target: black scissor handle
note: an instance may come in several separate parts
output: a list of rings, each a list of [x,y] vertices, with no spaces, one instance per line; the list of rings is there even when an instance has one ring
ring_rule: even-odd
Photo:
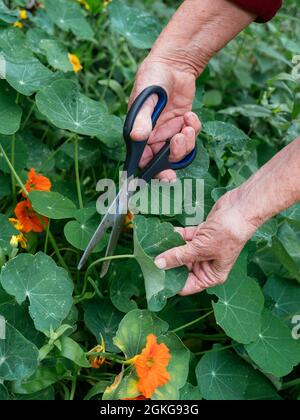
[[[143,90],[133,103],[127,115],[124,125],[123,134],[126,145],[127,151],[124,169],[127,173],[127,177],[135,175],[141,158],[147,143],[148,139],[137,141],[132,140],[130,136],[136,117],[147,99],[154,94],[158,95],[158,100],[152,115],[152,128],[154,128],[159,117],[166,105],[168,99],[166,91],[161,86],[150,86]],[[143,178],[149,180],[162,170],[171,169],[176,170],[185,168],[191,164],[195,158],[196,154],[196,148],[179,162],[169,162],[170,146],[169,141],[168,141],[147,166],[143,172]]]

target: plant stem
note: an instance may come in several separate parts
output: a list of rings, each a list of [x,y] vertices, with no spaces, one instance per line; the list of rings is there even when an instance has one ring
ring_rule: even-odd
[[[233,345],[232,344],[227,346],[215,348],[208,350],[200,352],[194,353],[193,353],[195,356],[204,355],[204,354],[217,352],[229,349],[233,347]]]
[[[76,390],[78,375],[80,371],[80,369],[76,368],[75,367],[74,375],[72,380],[72,384],[70,394],[70,398],[68,399],[73,400],[74,400],[74,398]]]
[[[27,124],[32,114],[35,107],[35,103],[34,101],[24,121],[22,125],[22,128],[21,129],[23,130]]]
[[[69,269],[64,260],[60,252],[54,237],[53,236],[49,228],[48,234],[49,240],[62,267],[69,271]]]
[[[171,332],[175,333],[181,330],[189,327],[201,321],[211,315],[214,311],[212,310],[204,315],[192,321],[177,328],[171,331]]]
[[[78,142],[78,138],[76,135],[74,142],[74,155],[75,171],[76,181],[78,200],[80,209],[83,209],[83,201],[82,196],[80,183],[79,164],[79,157]]]
[[[282,385],[281,390],[284,390],[295,386],[300,385],[300,378],[293,380],[285,383]]]
[[[13,134],[11,140],[11,154],[10,158],[12,167],[16,166],[15,165],[15,148],[16,136],[17,135]],[[12,193],[13,200],[13,204],[17,203],[16,202],[16,181],[13,172],[11,172]]]
[[[98,264],[102,262],[110,260],[114,260],[127,258],[134,258],[136,257],[132,254],[127,254],[123,255],[120,255],[104,257],[98,259],[91,264],[89,266],[86,271],[84,278],[84,282],[82,291],[80,295],[75,298],[79,300],[82,298],[86,291],[88,279],[88,275],[91,269],[97,265]]]
[[[51,220],[50,218],[47,226],[46,233],[44,248],[44,253],[47,254],[48,246],[49,236],[50,226]]]
[[[28,193],[23,183],[18,175],[15,170],[8,157],[1,144],[0,145],[0,151],[4,158],[7,164],[13,175],[19,184],[21,186],[22,190],[27,197],[28,195]]]

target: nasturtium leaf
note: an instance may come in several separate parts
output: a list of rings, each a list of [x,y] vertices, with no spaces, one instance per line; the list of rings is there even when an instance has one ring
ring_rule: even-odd
[[[46,55],[46,51],[40,47],[40,45],[41,41],[53,39],[51,36],[41,29],[36,27],[34,28],[30,28],[26,33],[26,40],[28,47],[29,48],[35,53],[39,54]]]
[[[272,116],[272,112],[268,109],[265,107],[259,105],[253,104],[246,104],[234,107],[229,107],[218,112],[228,115],[239,116],[237,115],[242,115],[245,117],[258,119],[256,118],[269,118]]]
[[[73,67],[68,57],[68,51],[60,44],[57,41],[48,39],[42,39],[39,44],[39,48],[46,53],[47,58],[48,62],[54,69],[63,71],[64,72],[68,72],[73,70]]]
[[[151,48],[153,44],[160,32],[161,28],[158,21],[152,16],[140,9],[126,5],[125,2],[118,0],[114,0],[109,6],[109,14],[112,30],[125,37],[134,47],[142,49]]]
[[[202,398],[199,387],[193,385],[188,382],[180,389],[180,393],[179,400],[183,401],[194,400],[194,401],[198,400],[202,400]]]
[[[268,274],[278,274],[285,277],[296,279],[300,282],[299,257],[297,254],[296,249],[299,248],[299,243],[297,243],[297,237],[294,231],[288,228],[286,231],[287,237],[283,236],[284,229],[279,231],[277,236],[273,238],[271,251],[275,258],[274,265],[276,260],[277,265],[282,265],[282,269]],[[293,249],[293,245],[295,245],[295,249]]]
[[[192,164],[183,169],[177,171],[176,173],[178,178],[192,178],[201,179],[207,174],[209,166],[209,158],[207,150],[204,147],[200,140],[198,140],[196,144],[197,150],[197,154]]]
[[[34,137],[32,133],[28,132],[22,133],[22,142],[26,145],[28,154],[27,163],[27,168],[34,168],[37,172],[41,172],[44,174],[53,169],[55,163],[53,158],[51,158],[51,152],[47,144],[41,142],[38,138]]]
[[[51,121],[56,127],[68,130],[80,134],[93,136],[96,135],[101,135],[102,122],[107,116],[105,109],[101,103],[95,101],[80,93],[79,87],[74,81],[68,80],[57,80],[49,86],[44,89],[37,94],[36,101],[39,111]]]
[[[5,339],[0,339],[0,378],[3,380],[13,381],[14,380],[22,380],[28,377],[34,373],[38,366],[38,350],[36,346],[25,338],[21,333],[8,323],[5,324]]]
[[[295,221],[295,222],[299,223],[300,219],[300,204],[299,202],[297,203],[291,207],[282,212],[281,215],[285,218],[289,220]]]
[[[11,177],[10,177],[7,175],[0,172],[0,199],[1,199],[10,195],[11,193]],[[1,156],[0,159],[1,161]],[[1,151],[0,153],[1,155]]]
[[[241,400],[280,399],[272,385],[264,375],[252,368],[249,364],[245,362],[236,355],[227,351],[218,351],[209,353],[202,357],[196,368],[196,374],[199,388],[203,396],[206,400]]]
[[[22,109],[17,105],[12,97],[5,93],[5,91],[0,87],[0,134],[11,135],[15,133],[19,130],[22,114]]]
[[[19,305],[16,301],[14,297],[6,293],[0,285],[0,315],[4,317],[7,322],[23,334],[24,337],[32,343],[33,343],[38,347],[43,346],[44,338],[43,334],[36,330],[32,319],[29,314],[28,307],[26,303]]]
[[[299,314],[300,310],[300,287],[299,283],[289,279],[280,278],[280,277],[274,275],[269,278],[264,286],[263,291],[265,295],[272,299],[273,303],[272,311],[274,315],[280,317],[281,319],[289,321],[294,315]]]
[[[259,286],[255,281],[247,276],[247,254],[245,251],[239,258],[231,272],[228,279],[223,285],[219,285],[208,290],[208,294],[215,294],[219,299],[217,303],[213,302],[214,311],[217,322],[224,330],[228,335],[240,343],[247,344],[257,339],[261,326],[261,317],[264,305],[264,299],[263,294]]]
[[[27,47],[25,35],[19,29],[10,27],[10,28],[0,30],[0,48],[6,56],[6,54],[12,57],[17,57],[22,58],[33,57],[33,55]]]
[[[28,56],[26,57],[14,57],[9,55],[5,55],[6,65],[6,80],[16,91],[26,96],[30,96],[44,87],[49,85],[52,81],[56,79],[57,75],[44,66],[37,58]]]
[[[68,274],[64,269],[57,266],[52,258],[41,252],[35,255],[27,254],[20,254],[15,258],[9,261],[2,269],[0,276],[0,281],[5,291],[14,296],[19,304],[24,302],[28,297],[30,303],[29,312],[34,322],[36,329],[43,332],[58,328],[70,311],[73,302],[72,300],[73,284]]]
[[[44,8],[40,8],[36,10],[34,14],[31,14],[28,16],[30,21],[34,23],[37,28],[39,28],[44,31],[48,34],[50,35],[54,35],[55,30],[55,26],[54,24],[49,18]]]
[[[149,334],[155,334],[156,336],[160,336],[166,333],[168,329],[168,324],[149,311],[136,309],[126,314],[120,323],[114,339],[114,343],[125,355],[127,359],[129,359],[140,353],[146,344],[146,339]]]
[[[261,330],[259,336],[255,342],[246,345],[245,347],[252,360],[264,371],[277,377],[281,377],[290,373],[294,367],[300,363],[300,342],[294,339],[293,339],[291,330],[283,322],[283,321],[273,315],[269,310],[265,309],[263,313]]]
[[[177,294],[183,287],[187,278],[188,272],[185,267],[181,267],[165,271],[158,268],[154,263],[154,258],[161,253],[171,248],[182,245],[185,243],[179,234],[175,232],[174,227],[169,223],[160,223],[159,219],[153,218],[146,218],[142,216],[136,216],[134,220],[135,229],[134,230],[134,254],[141,267],[144,276],[147,301],[149,310],[158,311],[164,307],[168,298]]]
[[[101,343],[101,336],[103,337],[105,344],[106,350],[114,352],[118,350],[113,343],[113,338],[115,335],[122,317],[122,315],[111,303],[109,299],[95,299],[84,303],[84,320],[87,327],[94,335],[96,338],[96,343]]]
[[[68,374],[66,367],[62,363],[58,361],[55,365],[49,366],[40,365],[34,374],[24,381],[16,381],[12,383],[12,390],[15,394],[19,394],[26,395],[35,393],[39,392],[48,388],[52,385],[61,380]]]
[[[101,127],[101,134],[98,135],[99,140],[105,144],[109,148],[115,148],[124,146],[123,135],[123,122],[121,118],[113,115],[107,115],[105,119],[103,119]]]
[[[208,353],[202,357],[197,366],[196,371],[196,376],[201,393],[206,400],[243,400],[247,385],[246,381],[247,375],[247,370],[243,361],[236,356],[226,351],[220,351],[212,353]]]
[[[203,130],[202,128],[203,133],[210,137],[215,141],[221,142],[222,145],[231,144],[236,146],[243,147],[244,146],[244,142],[249,138],[245,133],[235,126],[229,123],[218,121],[208,121],[203,124]]]
[[[0,383],[0,401],[10,400],[10,397],[7,389],[4,385]],[[1,15],[0,18],[1,20]]]
[[[162,387],[158,387],[152,397],[153,400],[179,400],[179,391],[186,383],[189,371],[190,353],[189,351],[175,333],[170,332],[165,335],[158,336],[158,341],[166,344],[170,351],[171,358],[167,367],[167,371],[168,371],[170,375],[170,379],[168,383]]]
[[[112,271],[110,277],[110,298],[115,307],[122,312],[128,312],[138,307],[133,297],[142,295],[141,292],[144,288],[143,282],[143,278],[140,267],[135,260],[130,260],[125,263],[118,262],[113,265]]]
[[[91,40],[94,34],[92,29],[90,25],[86,19],[83,11],[79,4],[71,0],[45,0],[44,2],[47,14],[51,21],[57,25],[60,29],[67,31],[71,30],[74,35],[79,39]]]
[[[28,153],[27,148],[22,139],[18,135],[15,141],[15,145],[14,160],[13,165],[16,171],[20,172],[27,167],[27,161]],[[4,150],[8,158],[11,160],[12,146],[12,136],[4,136],[0,135],[0,143]],[[6,162],[6,161],[0,149],[0,170],[8,174],[12,173],[10,169]]]
[[[74,203],[66,197],[56,192],[33,191],[29,194],[29,198],[34,209],[38,213],[49,218],[56,219],[67,219],[73,217],[76,210],[76,207]]]
[[[60,348],[61,346],[60,352],[60,356],[68,359],[75,363],[77,365],[81,367],[90,367],[90,365],[88,361],[84,351],[77,342],[72,339],[69,337],[64,336],[59,340]]]
[[[284,222],[280,227],[278,231],[278,238],[287,253],[297,266],[299,271],[300,265],[300,242],[299,244],[300,236],[300,230],[299,226],[294,225],[287,223],[289,222]]]
[[[7,252],[10,248],[11,249],[10,245],[10,241],[13,235],[18,235],[19,233],[12,225],[9,220],[7,216],[0,214],[0,246],[3,250]]]
[[[0,0],[0,22],[1,20],[7,23],[12,23],[16,21],[18,16],[18,12],[16,10],[12,10],[7,7],[4,3],[3,0]]]
[[[78,160],[81,165],[89,167],[99,164],[99,160],[102,156],[101,155],[102,149],[97,139],[93,138],[87,138],[85,137],[78,142]],[[62,152],[66,154],[74,161],[74,143],[69,142],[65,144],[61,149]]]

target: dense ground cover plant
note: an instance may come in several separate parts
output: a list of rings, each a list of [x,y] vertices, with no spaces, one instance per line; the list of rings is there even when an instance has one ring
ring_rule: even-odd
[[[78,272],[76,268],[82,253],[99,221],[95,208],[97,179],[118,177],[117,169],[124,159],[122,125],[137,66],[174,10],[174,1],[153,1],[45,0],[27,10],[25,0],[0,1],[0,50],[2,77],[0,90],[0,314],[6,321],[6,339],[0,339],[0,399],[282,399],[300,399],[300,340],[292,336],[293,317],[300,312],[300,204],[296,205],[267,223],[255,234],[238,260],[227,282],[204,293],[184,298],[176,296],[187,276],[185,268],[163,272],[154,266],[153,259],[158,253],[183,242],[172,226],[184,223],[184,217],[135,216],[133,229],[126,227],[110,271],[104,279],[99,280],[99,268],[107,240],[98,245],[84,272]],[[197,159],[191,167],[179,173],[179,177],[201,178],[205,180],[205,214],[224,192],[239,185],[281,148],[300,134],[300,84],[291,76],[293,55],[299,54],[300,29],[298,8],[289,1],[275,20],[265,25],[252,25],[213,60],[198,81],[194,111],[202,118],[203,130],[198,141],[199,151]]]

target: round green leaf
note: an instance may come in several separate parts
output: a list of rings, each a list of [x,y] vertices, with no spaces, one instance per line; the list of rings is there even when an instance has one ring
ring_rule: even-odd
[[[3,0],[0,0],[0,20],[1,20],[7,23],[12,23],[16,21],[18,16],[18,12],[15,10],[11,10],[4,4]]]
[[[279,398],[274,388],[264,375],[259,372],[254,370],[251,366],[232,353],[227,351],[217,351],[212,353],[208,353],[202,357],[196,368],[196,376],[201,393],[206,400],[244,400],[277,399]]]
[[[22,110],[15,102],[13,98],[7,95],[0,86],[0,134],[11,135],[18,131],[20,127],[20,125],[22,114]]]
[[[106,118],[105,109],[101,104],[87,97],[80,93],[78,85],[74,82],[70,80],[58,80],[38,93],[36,99],[37,106],[40,112],[48,118],[56,127],[69,130],[76,133],[93,136],[101,134],[102,120]]]
[[[29,310],[31,316],[34,321],[36,329],[43,332],[58,328],[70,311],[73,302],[72,300],[73,284],[68,274],[64,269],[57,266],[51,257],[40,252],[34,256],[30,254],[20,254],[15,258],[9,261],[2,269],[0,276],[0,281],[5,291],[15,297],[17,302],[20,304],[28,298],[30,303]]]
[[[22,380],[34,373],[38,366],[38,350],[36,346],[27,340],[24,336],[8,323],[5,324],[5,339],[0,339],[0,378],[3,380],[7,380],[11,381],[16,380]]]
[[[209,166],[209,157],[208,153],[201,142],[198,139],[197,144],[197,154],[195,159],[192,164],[183,169],[177,171],[176,173],[178,178],[191,178],[202,179],[207,173]]]
[[[115,0],[109,5],[109,13],[112,30],[125,37],[134,47],[144,49],[150,48],[159,35],[161,29],[158,21],[152,16],[137,8],[128,6],[123,1]]]
[[[89,40],[93,38],[94,33],[90,25],[86,19],[83,11],[80,5],[70,0],[45,0],[44,2],[46,9],[47,14],[51,21],[57,25],[60,28],[67,31],[71,30],[76,37],[80,39],[85,39]]]
[[[57,41],[48,39],[42,39],[39,44],[40,49],[46,53],[47,59],[50,65],[55,69],[60,70],[64,72],[68,72],[73,70],[73,67],[68,57],[68,51],[60,44]]]
[[[73,217],[76,210],[76,206],[72,201],[60,194],[56,192],[33,191],[29,194],[29,198],[34,209],[38,213],[49,218],[56,219],[65,219]]]
[[[277,377],[281,377],[290,373],[300,362],[300,342],[293,339],[291,331],[282,321],[274,316],[269,310],[265,309],[263,313],[261,330],[259,336],[255,342],[246,345],[245,347],[252,360],[263,370],[268,373],[272,374]]]
[[[146,339],[149,334],[154,334],[157,336],[164,334],[168,329],[168,324],[147,310],[142,310],[136,309],[126,314],[120,323],[116,335],[114,339],[114,343],[126,356],[129,359],[133,357],[141,352],[146,343]]]
[[[259,334],[261,326],[261,317],[264,305],[264,299],[263,294],[258,284],[247,276],[247,253],[243,253],[239,258],[231,272],[227,281],[222,285],[217,286],[208,290],[208,294],[215,294],[219,299],[218,303],[213,302],[214,311],[217,322],[224,330],[228,335],[240,343],[246,344],[256,340]]]
[[[198,387],[191,384],[187,382],[184,387],[180,389],[180,398],[178,398],[182,401],[194,400],[194,401],[198,400],[202,400],[202,397],[200,391]]]
[[[106,350],[109,351],[115,352],[118,350],[113,343],[113,338],[115,335],[122,317],[122,315],[111,303],[108,299],[96,299],[84,303],[84,317],[85,323],[89,330],[93,333],[96,338],[97,342],[101,343],[101,336],[103,337],[105,344]]]
[[[144,276],[148,308],[153,311],[160,311],[165,305],[168,298],[177,294],[183,287],[186,281],[188,273],[186,267],[181,267],[165,271],[158,268],[154,263],[154,258],[161,253],[171,248],[185,244],[178,233],[174,232],[174,227],[169,223],[160,223],[159,219],[153,218],[146,218],[142,216],[136,216],[134,220],[135,227],[134,232],[134,252],[136,259],[139,263]]]
[[[229,144],[237,146],[240,148],[244,146],[244,142],[248,139],[248,136],[241,130],[232,124],[219,121],[208,121],[203,124],[202,132],[213,139],[213,141],[217,141],[221,143],[222,146]]]
[[[279,317],[285,320],[289,320],[295,315],[299,313],[300,297],[300,285],[296,282],[288,279],[284,279],[277,276],[271,276],[266,283],[263,289],[265,295],[271,298],[273,302],[273,306],[272,311],[274,315]]]

